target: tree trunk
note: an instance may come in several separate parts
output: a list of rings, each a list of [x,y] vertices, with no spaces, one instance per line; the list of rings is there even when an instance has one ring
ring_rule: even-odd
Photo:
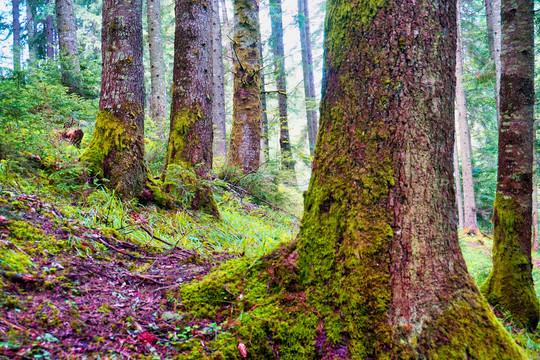
[[[94,176],[108,179],[107,186],[116,190],[116,193],[127,199],[140,196],[146,184],[147,172],[144,162],[144,95],[142,49],[142,0],[105,0],[103,4],[102,17],[102,51],[103,67],[99,109],[91,143],[80,158],[87,165]]]
[[[161,11],[160,0],[147,0],[147,17],[149,45],[150,70],[151,90],[150,110],[152,118],[156,124],[159,130],[159,136],[162,137],[166,122],[167,116],[167,87],[165,75],[165,68],[163,50],[163,42],[161,26]]]
[[[215,148],[217,157],[221,159],[220,162],[225,162],[227,153],[227,142],[226,125],[225,104],[224,81],[223,55],[221,28],[219,9],[219,0],[213,0],[212,16],[213,40],[213,81],[212,116],[214,127]]]
[[[270,159],[269,134],[269,127],[268,120],[267,105],[265,87],[265,79],[264,72],[261,71],[261,94],[262,116],[262,131],[261,146],[261,150],[263,157],[263,162],[268,162]],[[262,42],[259,37],[259,49],[261,56],[261,69],[264,69],[264,60]],[[260,27],[259,29],[259,35],[260,33]]]
[[[464,213],[464,228],[467,233],[475,234],[479,232],[477,223],[475,199],[474,192],[474,183],[472,169],[471,148],[471,144],[469,126],[467,117],[466,98],[465,91],[463,85],[463,54],[461,36],[460,1],[458,0],[457,5],[457,40],[456,63],[456,110],[458,114],[460,148],[463,183]]]
[[[175,5],[176,22],[175,29],[175,43],[171,116],[171,123],[166,162],[167,167],[174,164],[194,171],[198,178],[207,179],[212,166],[213,156],[212,148],[213,140],[212,105],[213,85],[212,63],[213,55],[212,32],[212,7],[208,7],[205,3],[188,0],[176,0]],[[212,192],[208,186],[200,186],[196,183],[192,183],[195,193],[191,205],[195,209],[206,211],[220,217]],[[186,178],[186,183],[194,180]]]
[[[81,82],[82,82],[79,57],[78,47],[73,0],[56,0],[56,12],[59,44],[63,83],[73,93],[82,95]]]
[[[20,18],[19,5],[20,4],[19,0],[12,0],[12,6],[13,28],[13,68],[15,73],[20,72],[21,70],[21,56],[20,35],[20,23],[19,16]]]
[[[245,173],[256,172],[260,164],[260,148],[262,115],[261,102],[261,65],[259,47],[259,8],[257,0],[234,0],[235,17],[234,32],[234,87],[233,112],[233,122],[230,139],[230,146],[228,160],[230,165],[238,167]]]
[[[54,45],[55,44],[54,37],[54,26],[53,19],[52,15],[50,15],[45,18],[44,23],[45,30],[46,36],[46,43],[45,47],[46,49],[45,54],[48,59],[53,60],[54,60],[55,56],[55,52]],[[49,4],[51,0],[46,0],[44,3]]]
[[[534,51],[533,0],[502,0],[502,53],[501,99],[499,139],[497,190],[495,198],[493,220],[494,229],[493,254],[493,268],[487,280],[482,286],[482,290],[490,304],[510,313],[517,325],[532,331],[536,329],[539,318],[540,306],[533,286],[531,250],[533,154],[534,136]]]
[[[35,4],[33,0],[26,0],[26,14],[27,18],[26,25],[28,37],[28,46],[29,56],[30,70],[34,67],[37,60],[37,47],[35,41],[35,35],[36,31],[35,26],[35,21],[36,11]]]
[[[495,64],[495,92],[496,108],[497,120],[500,126],[500,92],[501,70],[501,0],[485,0],[488,36],[490,48],[490,55]]]
[[[463,204],[463,198],[461,180],[461,174],[459,164],[459,157],[457,143],[454,143],[454,157],[453,155],[454,163],[454,180],[456,192],[456,201],[458,213],[458,228],[460,231],[463,230],[464,219]]]
[[[317,117],[316,98],[313,71],[313,62],[311,46],[311,35],[309,17],[309,5],[307,0],[298,0],[298,22],[300,33],[300,37],[302,60],[303,76],[307,123],[309,147],[310,151],[310,155],[313,156],[317,135],[317,128],[318,124]]]
[[[287,100],[288,96],[286,86],[285,63],[285,58],[283,38],[282,11],[281,0],[270,0],[270,15],[272,32],[271,41],[273,56],[273,60],[278,102],[278,111],[280,126],[280,139],[281,161],[283,169],[292,171],[294,174],[294,161],[292,155],[289,131],[288,119]]]
[[[232,43],[233,35],[233,28],[230,24],[228,18],[226,4],[225,0],[217,0],[221,2],[221,6],[222,16],[224,24],[225,30],[226,28],[225,34],[227,46],[226,57],[227,62],[231,65],[229,67],[230,71],[230,81],[233,82],[234,80],[234,58],[233,41]]]
[[[226,265],[222,270],[182,290],[182,301],[189,310],[216,316],[215,303],[226,306],[221,316],[239,319],[230,334],[219,334],[217,342],[222,358],[236,358],[238,341],[249,342],[250,358],[335,359],[525,359],[524,355],[493,314],[470,276],[459,246],[455,221],[452,157],[453,148],[456,27],[455,0],[412,0],[377,2],[328,0],[325,27],[325,72],[321,105],[321,121],[309,189],[304,198],[304,214],[297,242],[259,259],[237,260]]]

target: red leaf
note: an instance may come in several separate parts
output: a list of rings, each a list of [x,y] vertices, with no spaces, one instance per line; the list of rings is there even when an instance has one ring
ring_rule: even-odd
[[[238,349],[242,357],[245,358],[247,357],[247,348],[245,344],[241,342],[239,342],[238,345]]]
[[[157,337],[154,335],[147,332],[142,332],[144,333],[139,334],[138,339],[140,342],[150,344],[152,345],[156,343],[157,341]]]

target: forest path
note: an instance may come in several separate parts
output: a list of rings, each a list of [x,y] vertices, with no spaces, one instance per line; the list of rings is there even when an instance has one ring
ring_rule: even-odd
[[[0,302],[0,358],[78,359],[83,358],[139,358],[144,355],[154,358],[171,358],[181,353],[181,345],[189,338],[213,336],[220,328],[214,323],[194,323],[193,317],[175,312],[180,301],[173,296],[182,285],[205,275],[214,265],[231,257],[227,254],[212,253],[204,255],[188,250],[176,248],[172,250],[134,244],[127,239],[119,239],[108,229],[90,229],[68,218],[53,204],[43,202],[34,196],[13,193],[8,197],[0,197],[0,282],[6,295]],[[9,262],[10,250],[14,248],[31,256],[31,271],[12,272],[5,264]],[[38,237],[33,229],[38,229]]]

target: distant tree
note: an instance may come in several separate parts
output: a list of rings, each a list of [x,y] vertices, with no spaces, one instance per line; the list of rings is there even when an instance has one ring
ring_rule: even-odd
[[[225,161],[227,153],[227,142],[226,125],[225,102],[224,79],[223,53],[221,27],[219,9],[219,0],[212,0],[213,5],[212,10],[213,48],[212,52],[213,56],[213,85],[212,108],[212,117],[214,125],[214,135],[215,149],[217,157]]]
[[[107,186],[113,189],[124,198],[132,198],[140,196],[145,186],[147,178],[147,171],[144,161],[144,96],[142,50],[142,0],[104,0],[102,12],[102,52],[103,66],[99,110],[90,146],[84,152],[80,159],[87,165],[94,176],[108,179]]]
[[[503,0],[501,8],[502,30],[500,113],[497,189],[494,206],[493,221],[493,268],[488,278],[481,288],[489,303],[510,313],[518,326],[534,331],[538,323],[540,307],[533,285],[531,250],[533,155],[534,123],[534,17],[532,0]]]
[[[150,113],[153,120],[158,126],[159,135],[163,137],[163,131],[166,124],[167,114],[167,87],[165,73],[165,68],[163,48],[163,43],[161,15],[161,4],[160,0],[147,0],[147,15],[148,31],[149,47],[150,69],[151,92],[150,105]]]
[[[284,169],[294,171],[294,161],[292,155],[289,131],[287,100],[288,97],[286,85],[285,57],[283,37],[282,10],[281,0],[270,0],[270,15],[272,34],[270,39],[273,55],[274,74],[276,83],[278,103],[278,110],[280,129],[280,137],[279,141],[281,153],[281,164]]]
[[[262,118],[261,97],[261,64],[259,46],[259,2],[255,0],[234,0],[234,61],[235,69],[234,78],[233,123],[230,138],[230,145],[228,159],[230,165],[238,167],[245,173],[257,171],[260,165],[261,122]]]
[[[12,50],[13,56],[13,66],[14,72],[21,72],[21,54],[20,31],[20,8],[19,10],[20,0],[12,0],[12,8],[13,30],[13,46]]]
[[[166,165],[176,164],[183,168],[193,170],[198,177],[204,179],[208,178],[212,166],[213,154],[212,150],[213,138],[212,106],[213,84],[212,64],[213,60],[212,27],[212,8],[201,2],[194,2],[190,0],[176,0],[175,5],[176,22],[175,29],[175,47],[170,135],[168,145]],[[195,193],[191,204],[193,208],[206,211],[220,217],[210,187],[194,183]],[[192,178],[184,181],[192,181]]]
[[[68,87],[71,92],[82,95],[82,83],[78,45],[73,0],[56,0],[55,4],[56,14],[56,19],[58,31],[58,37],[60,48],[60,55],[62,72],[63,84]]]
[[[467,115],[467,110],[465,90],[463,84],[463,54],[461,34],[461,17],[460,7],[461,1],[457,0],[457,27],[458,31],[457,35],[456,66],[456,109],[458,121],[461,163],[462,168],[463,186],[464,219],[463,228],[469,233],[475,234],[479,232],[477,220],[472,163],[471,135]]]
[[[45,54],[47,59],[54,60],[55,58],[55,44],[54,23],[53,16],[48,14],[44,20],[45,38],[46,38],[45,47]],[[51,0],[46,0],[44,3],[49,4]]]
[[[36,41],[36,5],[35,0],[26,0],[26,20],[27,38],[29,57],[29,62],[31,66],[36,62],[38,55],[38,51]]]
[[[261,71],[261,92],[262,126],[261,149],[262,156],[264,162],[268,162],[270,157],[269,132],[268,116],[267,107],[267,100],[265,88],[265,76],[263,71]],[[264,63],[263,48],[261,39],[259,38],[259,49],[261,56],[261,69],[264,69],[265,67]],[[260,37],[260,27],[259,29],[259,35]]]
[[[500,122],[500,93],[501,71],[501,0],[485,0],[488,37],[491,57],[495,64],[495,89],[496,111],[498,123]]]
[[[318,110],[315,106],[316,99],[313,70],[313,59],[311,41],[311,35],[309,15],[309,7],[308,0],[298,0],[298,24],[300,32],[300,38],[302,61],[303,77],[306,113],[307,122],[308,138],[310,153],[313,157],[313,153],[317,136],[318,124],[317,115],[318,117]]]
[[[459,165],[459,156],[457,144],[456,142],[454,145],[454,180],[456,192],[456,199],[458,218],[458,229],[461,231],[465,227],[463,226],[464,222],[463,201],[463,197],[461,181],[461,173]]]

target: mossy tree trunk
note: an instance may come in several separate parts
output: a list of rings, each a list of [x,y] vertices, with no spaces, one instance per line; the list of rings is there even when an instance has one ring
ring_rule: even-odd
[[[263,158],[263,162],[268,162],[270,159],[269,130],[268,118],[267,107],[267,100],[265,86],[265,77],[263,72],[261,72],[261,92],[262,128],[261,149],[261,153]],[[265,68],[264,67],[264,59],[262,43],[261,39],[259,38],[259,49],[261,56],[261,69]],[[259,29],[259,35],[260,37],[260,27]]]
[[[82,95],[81,82],[82,82],[77,38],[73,0],[56,0],[55,5],[59,44],[60,46],[60,55],[62,72],[63,84],[68,87],[70,92],[77,94]]]
[[[45,53],[46,57],[52,61],[55,59],[55,52],[54,29],[54,24],[53,17],[54,16],[50,15],[45,18],[44,23],[46,43],[45,44]],[[51,0],[45,0],[45,4],[49,4]]]
[[[318,359],[525,359],[523,354],[495,317],[470,276],[459,247],[455,219],[452,161],[453,146],[456,31],[456,2],[452,0],[354,1],[328,0],[325,31],[323,94],[321,105],[321,119],[310,184],[304,199],[304,213],[297,241],[261,259],[231,262],[223,270],[184,290],[183,301],[188,307],[198,298],[201,305],[194,311],[207,312],[221,299],[227,306],[224,316],[236,311],[232,318],[242,319],[232,330],[236,333],[221,343],[222,358],[238,358],[235,341],[249,341],[248,353],[251,358]]]
[[[94,176],[108,179],[107,186],[116,190],[118,194],[125,198],[132,198],[140,196],[145,186],[147,178],[147,171],[144,161],[144,96],[142,50],[142,0],[105,0],[103,4],[102,17],[102,53],[103,65],[99,109],[91,143],[81,157],[81,161],[85,162]]]
[[[278,111],[280,127],[280,137],[279,141],[280,145],[282,169],[294,172],[294,161],[292,155],[289,131],[288,114],[287,100],[288,98],[286,83],[285,57],[283,37],[282,10],[281,0],[270,0],[269,4],[272,34],[270,40],[273,56],[274,73],[276,84],[278,103]]]
[[[257,0],[234,0],[234,37],[233,44],[234,76],[233,123],[230,138],[230,145],[228,159],[230,165],[238,167],[245,173],[257,171],[260,164],[260,149],[262,116],[261,95],[261,64],[259,46],[259,4]]]
[[[213,154],[212,150],[213,138],[212,106],[213,84],[212,58],[213,54],[212,35],[212,6],[203,2],[196,2],[189,0],[176,0],[175,5],[176,22],[175,29],[175,44],[170,133],[167,152],[166,165],[176,164],[183,168],[193,170],[198,177],[204,179],[208,178],[212,166]],[[206,210],[218,216],[217,207],[210,188],[206,186],[194,186],[195,193],[191,206],[196,209]]]
[[[515,323],[530,330],[535,330],[539,319],[540,306],[533,285],[531,251],[533,154],[534,124],[534,53],[533,0],[502,0],[502,71],[501,75],[499,145],[497,188],[494,206],[493,223],[494,227],[493,260],[493,268],[487,280],[482,286],[482,290],[489,302],[493,305],[510,312]]]
[[[318,122],[317,118],[318,114],[316,104],[316,98],[314,82],[313,67],[313,59],[311,43],[311,35],[309,15],[309,5],[307,0],[298,0],[298,24],[300,32],[300,36],[303,76],[306,112],[308,136],[310,155],[313,156],[317,136]]]

